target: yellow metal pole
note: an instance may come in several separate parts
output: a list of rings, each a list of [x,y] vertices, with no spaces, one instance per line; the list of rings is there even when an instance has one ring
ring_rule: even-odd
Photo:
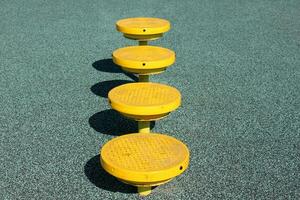
[[[149,75],[139,75],[139,82],[149,82]]]
[[[146,196],[150,194],[151,192],[151,186],[149,187],[138,187],[138,191],[139,195],[144,196]]]
[[[138,121],[138,129],[139,133],[150,133],[150,121]]]
[[[149,75],[139,75],[139,82],[149,82]],[[148,45],[148,42],[146,41],[137,41],[139,42],[139,46],[144,46]]]
[[[139,41],[139,45],[141,46],[146,45],[149,43],[146,41]]]

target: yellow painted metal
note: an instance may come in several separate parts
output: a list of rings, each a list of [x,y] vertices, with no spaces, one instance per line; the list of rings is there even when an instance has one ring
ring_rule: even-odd
[[[137,120],[148,120],[155,116],[160,118],[179,107],[181,103],[181,95],[179,91],[175,88],[167,85],[156,83],[149,82],[147,83],[132,83],[124,84],[120,86],[114,88],[109,92],[108,97],[111,107],[119,112],[124,114],[128,116],[136,117]]]
[[[165,71],[166,69],[166,68],[150,69],[145,68],[141,69],[128,68],[122,67],[121,66],[122,70],[132,73],[140,75],[150,75],[159,74]]]
[[[140,74],[139,77],[139,82],[149,82],[149,75],[144,75]],[[139,44],[140,46],[144,46],[148,44],[148,42],[146,41],[141,41],[140,39]]]
[[[138,127],[139,133],[150,133],[150,121],[139,121],[138,123]]]
[[[133,119],[137,121],[155,121],[163,118],[167,116],[170,113],[166,113],[155,115],[135,115],[123,113],[120,113],[123,115],[128,118]]]
[[[140,74],[139,77],[139,82],[149,82],[149,75],[144,75]]]
[[[141,183],[130,181],[132,182],[126,182],[126,181],[119,178],[118,179],[118,180],[126,184],[135,185],[133,186],[142,187],[147,187],[158,186],[166,183],[172,180],[172,178],[170,179],[168,179],[164,181],[153,182],[149,183],[151,182],[147,183]]]
[[[132,39],[132,40],[145,41],[150,41],[158,39],[163,36],[163,34],[159,34],[147,35],[137,35],[127,34],[123,34],[125,38]]]
[[[142,187],[138,187],[138,193],[142,196],[146,196],[150,194],[151,192],[151,188],[152,190],[151,186],[144,186],[146,187],[140,186]]]
[[[136,17],[138,18],[132,18],[122,19],[116,22],[116,26],[117,30],[123,33],[126,38],[137,40],[152,40],[157,39],[163,35],[163,33],[164,33],[170,30],[170,22],[164,19],[156,18]]]
[[[170,136],[157,133],[147,134],[149,133],[134,133],[125,135],[112,139],[103,146],[100,152],[100,159],[102,167],[109,173],[119,179],[124,180],[124,182],[140,187],[149,187],[155,185],[159,185],[166,182],[182,173],[187,169],[189,162],[189,151],[186,145],[180,141]]]
[[[154,186],[158,186],[166,183],[172,180],[172,178],[170,179],[166,179],[168,180],[163,181],[144,183],[132,182],[128,182],[124,180],[118,178],[118,180],[126,184],[129,184],[137,187],[138,191],[138,193],[142,196],[146,196],[150,194],[151,192],[152,187]]]
[[[155,46],[131,46],[118,49],[113,52],[113,62],[118,65],[124,70],[133,73],[147,75],[151,74],[155,74],[163,72],[168,66],[172,65],[175,61],[176,55],[175,57],[175,52],[166,48],[159,47]]]
[[[147,45],[149,43],[146,41],[139,41],[139,45],[142,46]]]

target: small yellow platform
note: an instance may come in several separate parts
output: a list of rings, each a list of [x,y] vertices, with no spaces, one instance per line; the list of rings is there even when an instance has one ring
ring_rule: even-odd
[[[100,152],[101,157],[100,159],[102,167],[109,173],[124,182],[138,187],[138,190],[141,195],[148,195],[151,191],[151,186],[154,186],[162,184],[184,172],[188,166],[189,160],[189,151],[185,144],[174,138],[166,135],[155,133],[150,134],[144,133],[133,134],[129,134],[112,139],[103,146]]]
[[[113,52],[113,59],[114,63],[120,66],[125,71],[138,74],[145,75],[155,74],[163,72],[168,66],[172,65],[175,61],[175,53],[171,50],[165,48],[154,46],[132,46],[118,49]]]
[[[137,17],[139,18],[132,18],[122,19],[116,22],[116,26],[117,30],[123,33],[126,38],[142,41],[154,40],[159,38],[162,37],[163,33],[164,33],[170,30],[170,22],[166,20],[157,18],[156,18]]]
[[[119,86],[114,88],[109,92],[108,97],[110,103],[113,109],[114,109],[126,116],[134,119],[138,121],[150,121],[162,118],[171,112],[179,107],[181,103],[181,94],[176,88],[162,84],[149,82],[147,83],[130,83]]]

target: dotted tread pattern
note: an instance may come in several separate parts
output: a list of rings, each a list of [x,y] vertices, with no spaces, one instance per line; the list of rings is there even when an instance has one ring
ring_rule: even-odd
[[[134,47],[129,47],[121,48],[117,50],[113,53],[114,57],[115,57],[121,60],[127,60],[141,62],[150,62],[161,61],[169,59],[171,59],[175,54],[174,52],[168,49],[160,47],[150,46],[132,46]]]
[[[125,84],[113,89],[110,96],[110,100],[116,102],[120,102],[127,105],[136,106],[144,106],[142,107],[151,106],[156,106],[170,104],[179,99],[180,97],[180,92],[176,89],[172,87],[160,84],[150,83],[132,83],[130,84]]]
[[[110,163],[116,167],[128,170],[144,172],[148,172],[167,169],[175,166],[179,164],[185,160],[188,155],[185,145],[179,141],[172,137],[160,134],[142,134],[131,134],[114,139],[107,143],[103,148],[101,155],[106,161]]]

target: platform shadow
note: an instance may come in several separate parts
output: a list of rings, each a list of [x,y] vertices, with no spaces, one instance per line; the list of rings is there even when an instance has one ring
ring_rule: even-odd
[[[110,109],[102,111],[96,113],[89,118],[89,125],[96,131],[100,133],[110,135],[117,136],[129,133],[137,133],[138,131],[137,123],[133,120],[123,117],[121,114],[114,110]],[[153,129],[155,125],[155,122],[151,122],[150,127],[150,129]]]
[[[89,122],[90,126],[91,127],[96,131],[105,134],[117,136],[123,133],[132,133],[137,132],[137,125],[135,121],[126,118],[121,115],[116,111],[111,109],[106,110],[102,111],[96,113],[89,118]]]
[[[108,96],[109,91],[115,87],[128,83],[133,83],[133,81],[125,80],[108,80],[110,81],[105,81],[94,84],[90,89],[95,95],[107,98]]]
[[[84,172],[86,176],[89,180],[92,183],[97,187],[108,191],[126,193],[136,193],[136,188],[133,186],[125,184],[121,182],[111,175],[106,172],[102,167],[100,163],[100,157],[101,156],[97,155],[93,157],[85,164],[84,168]]]
[[[138,77],[133,74],[123,71],[120,67],[115,64],[114,64],[112,59],[104,59],[96,61],[91,65],[96,69],[96,70],[104,72],[115,73],[122,73],[129,77],[130,78],[135,81],[138,81]]]

